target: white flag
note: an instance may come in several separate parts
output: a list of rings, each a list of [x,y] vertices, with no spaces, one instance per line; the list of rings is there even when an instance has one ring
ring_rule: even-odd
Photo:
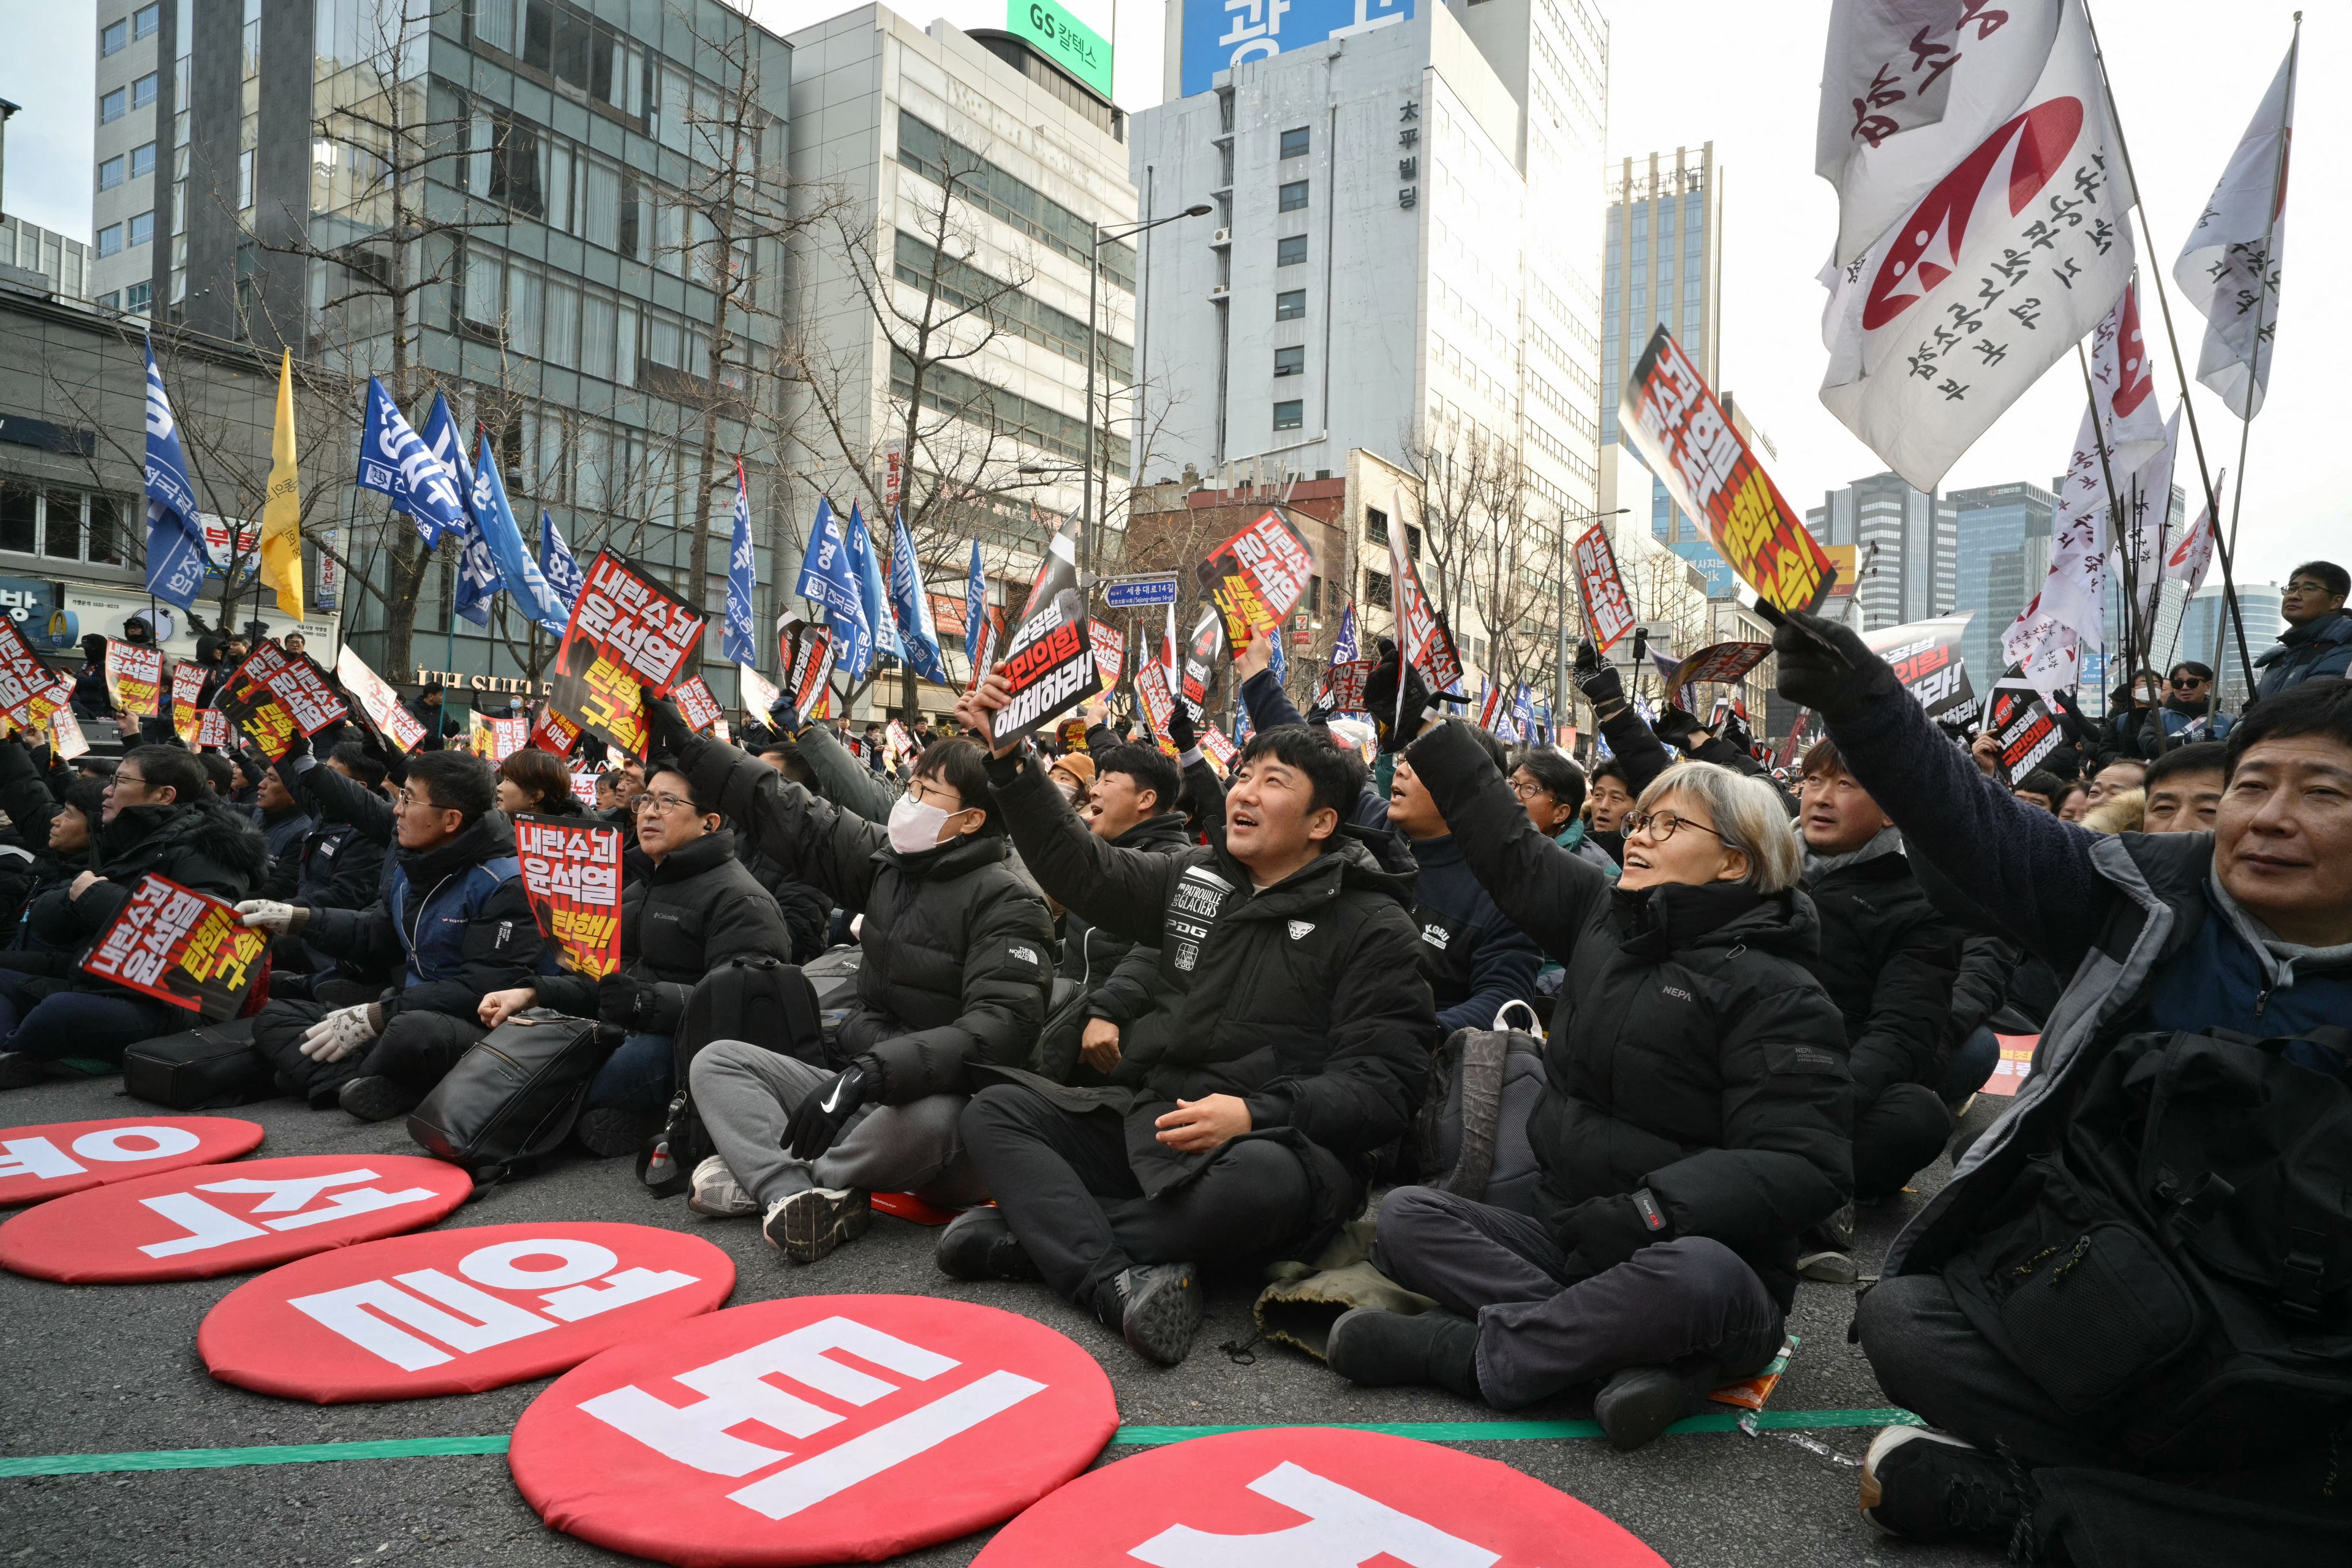
[[[2056,35],[2063,0],[1834,0],[1829,28],[1817,132],[1816,171],[1840,191],[1840,229],[1832,264],[1850,263],[2019,109],[2040,79]]]
[[[2209,321],[2199,361],[2198,378],[2242,418],[2250,419],[2261,410],[2273,354],[2283,252],[2287,150],[2291,136],[2296,49],[2292,47],[2175,264],[2174,276],[2184,294]]]
[[[2167,447],[2168,441],[2156,394],[2153,356],[2142,335],[2136,278],[2095,330],[2090,361],[2092,379],[2116,472],[2136,471]]]
[[[2187,593],[2193,595],[2202,584],[2208,573],[2214,552],[2214,532],[2210,505],[2201,510],[2195,520],[2166,553],[2164,576],[2184,582]]]
[[[2152,638],[2155,616],[2171,540],[2169,530],[2172,482],[2180,416],[2178,406],[2163,427],[2161,445],[2133,474],[2126,486],[2126,504],[2127,514],[2124,539],[2118,545],[2119,559],[2128,550],[2134,583],[2137,589],[2137,614],[2142,642]]]
[[[2086,407],[2074,456],[2060,485],[2059,506],[2053,521],[2053,558],[2042,588],[2002,637],[2004,656],[2044,693],[2072,684],[2080,645],[2103,646],[2103,613],[2107,560],[2112,549],[2106,467],[2097,445],[2095,415]]]
[[[1832,291],[1823,327],[1830,358],[1822,401],[1901,477],[1923,491],[1935,489],[1953,463],[2034,381],[2105,317],[2129,281],[2133,259],[2127,195],[2084,18],[2077,0],[2065,0],[2055,44],[2022,111],[2000,125],[1853,264],[1824,276]]]
[[[2078,683],[2079,645],[2074,632],[2042,613],[2039,595],[2028,606],[2003,638],[2004,653],[2024,679],[2048,700],[2058,691],[2072,689]]]

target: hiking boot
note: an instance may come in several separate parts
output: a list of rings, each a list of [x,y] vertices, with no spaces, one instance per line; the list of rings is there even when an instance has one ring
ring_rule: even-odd
[[[346,1080],[338,1092],[338,1102],[342,1110],[364,1122],[378,1122],[405,1114],[421,1103],[423,1094],[383,1076],[362,1076]]]
[[[711,1217],[723,1218],[745,1216],[758,1212],[758,1205],[733,1175],[720,1156],[714,1154],[704,1159],[693,1172],[687,1205],[694,1212]]]
[[[19,1089],[42,1082],[47,1077],[47,1058],[28,1051],[0,1052],[0,1089]]]
[[[1710,1363],[1689,1366],[1654,1366],[1623,1368],[1608,1377],[1594,1399],[1594,1417],[1614,1447],[1628,1451],[1645,1446],[1684,1416],[1703,1406],[1717,1380],[1717,1369]]]
[[[1326,1360],[1331,1370],[1360,1386],[1434,1385],[1469,1399],[1481,1397],[1475,1366],[1478,1331],[1474,1321],[1439,1310],[1411,1315],[1360,1307],[1341,1313],[1332,1323],[1326,1343]]]
[[[593,1155],[609,1158],[636,1152],[646,1142],[661,1132],[667,1120],[663,1114],[607,1108],[585,1110],[575,1122],[575,1134],[580,1143]]]
[[[770,1206],[761,1227],[765,1239],[795,1263],[810,1264],[828,1255],[842,1243],[863,1236],[871,1225],[870,1194],[863,1190],[812,1188],[789,1194]]]
[[[1866,1520],[1886,1533],[1915,1541],[1968,1541],[2007,1548],[2031,1529],[2032,1500],[2025,1476],[2008,1462],[1949,1435],[1917,1426],[1900,1426],[1885,1427],[1873,1442],[1862,1465],[1859,1510]]]
[[[1128,1343],[1140,1354],[1165,1366],[1181,1363],[1205,1312],[1203,1291],[1193,1266],[1188,1262],[1131,1267],[1097,1289],[1094,1309],[1098,1321],[1118,1329]]]
[[[999,1208],[982,1205],[961,1213],[944,1228],[935,1247],[935,1261],[941,1273],[961,1280],[1040,1281],[1043,1277],[1004,1220]]]

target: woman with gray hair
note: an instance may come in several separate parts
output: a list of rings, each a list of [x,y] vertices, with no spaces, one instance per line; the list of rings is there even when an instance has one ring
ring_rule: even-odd
[[[1441,1304],[1418,1317],[1360,1309],[1340,1316],[1328,1337],[1329,1365],[1360,1384],[1433,1384],[1508,1410],[1580,1385],[1597,1385],[1594,1415],[1617,1447],[1641,1447],[1726,1382],[1758,1373],[1779,1350],[1794,1291],[1799,1236],[1845,1203],[1852,1183],[1843,1023],[1801,959],[1817,947],[1818,921],[1800,883],[1801,854],[1785,811],[1770,785],[1708,763],[1672,765],[1644,788],[1628,821],[1622,874],[1616,883],[1540,833],[1484,752],[1452,724],[1425,731],[1406,753],[1498,908],[1566,968],[1544,1049],[1546,1087],[1527,1130],[1542,1172],[1528,1215],[1420,1185],[1391,1192],[1379,1213],[1373,1261],[1393,1279]]]

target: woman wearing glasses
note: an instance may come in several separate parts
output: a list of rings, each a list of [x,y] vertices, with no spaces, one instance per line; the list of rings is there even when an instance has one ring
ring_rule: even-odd
[[[1838,1210],[1852,1190],[1844,1037],[1841,1016],[1800,961],[1817,946],[1817,918],[1799,886],[1801,851],[1771,785],[1705,762],[1669,766],[1643,789],[1627,823],[1622,873],[1617,883],[1538,831],[1485,752],[1454,725],[1435,725],[1407,751],[1498,908],[1566,969],[1545,1047],[1547,1086],[1528,1129],[1542,1170],[1531,1215],[1473,1202],[1434,1187],[1406,1187],[1391,1194],[1380,1212],[1374,1261],[1389,1276],[1442,1306],[1418,1317],[1366,1310],[1345,1313],[1330,1331],[1329,1364],[1360,1384],[1431,1383],[1507,1409],[1580,1385],[1598,1385],[1594,1415],[1619,1447],[1644,1444],[1722,1384],[1759,1372],[1779,1350],[1794,1291],[1799,1234]]]

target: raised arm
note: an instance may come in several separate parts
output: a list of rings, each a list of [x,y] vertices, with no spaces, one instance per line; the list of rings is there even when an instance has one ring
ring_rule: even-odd
[[[719,810],[743,832],[756,848],[793,876],[818,889],[855,913],[863,910],[877,870],[874,854],[887,845],[887,828],[816,797],[764,763],[732,746],[708,737],[689,736],[676,743],[677,764],[695,786],[718,800]]]
[[[826,726],[817,722],[803,729],[797,741],[801,757],[819,784],[821,795],[832,804],[870,822],[887,824],[899,792],[885,784],[880,776],[851,755]]]
[[[1169,887],[1185,858],[1114,847],[1089,832],[1032,757],[1016,754],[992,757],[987,764],[997,809],[1021,860],[1048,897],[1116,939],[1132,942],[1158,942]]]
[[[379,793],[322,763],[306,744],[301,744],[274,765],[289,792],[325,821],[352,826],[369,843],[388,847],[394,840],[395,819],[393,805]]]

